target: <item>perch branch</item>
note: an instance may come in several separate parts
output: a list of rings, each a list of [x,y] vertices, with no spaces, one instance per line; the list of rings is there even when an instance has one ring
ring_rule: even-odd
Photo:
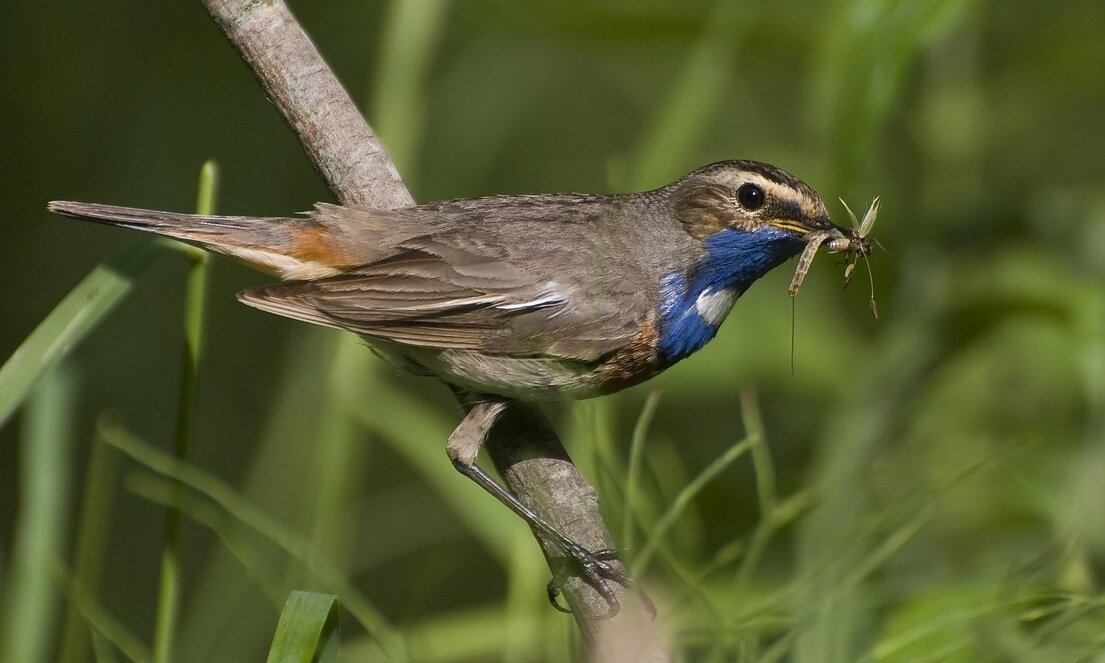
[[[342,204],[380,208],[410,206],[414,201],[389,156],[349,96],[282,0],[201,0],[204,6],[256,75],[267,94],[299,138],[313,165]],[[603,521],[594,489],[581,477],[543,415],[533,406],[514,407],[493,431],[486,448],[511,490],[567,535],[594,550],[614,547]],[[623,608],[615,618],[603,619],[610,609],[601,595],[580,578],[572,577],[561,588],[594,659],[605,661],[668,661],[654,623],[643,607],[620,587],[614,587]],[[539,540],[552,567],[560,553]]]

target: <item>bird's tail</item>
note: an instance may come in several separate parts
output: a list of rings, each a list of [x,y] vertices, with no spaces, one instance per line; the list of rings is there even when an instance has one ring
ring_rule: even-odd
[[[318,234],[318,227],[308,218],[214,216],[158,211],[82,202],[55,201],[48,204],[49,211],[69,217],[150,232],[176,239],[233,257],[258,270],[286,279],[310,279],[334,274],[342,271],[329,261],[320,258],[317,251],[310,258],[301,254],[304,235]]]
[[[151,232],[196,244],[204,248],[218,250],[224,246],[256,246],[259,234],[266,226],[280,234],[286,220],[278,218],[268,218],[221,216],[209,216],[132,208],[92,203],[56,201],[48,203],[48,210],[54,213],[74,218]],[[264,243],[269,245],[280,244],[279,238],[271,238]]]

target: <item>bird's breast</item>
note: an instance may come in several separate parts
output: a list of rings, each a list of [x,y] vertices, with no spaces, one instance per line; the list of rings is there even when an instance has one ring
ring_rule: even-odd
[[[660,334],[657,319],[651,318],[642,325],[639,332],[626,344],[603,359],[595,368],[590,378],[597,388],[597,395],[612,393],[637,384],[651,378],[667,367],[660,354]]]
[[[700,349],[713,338],[741,292],[737,286],[720,284],[706,285],[687,284],[686,279],[678,274],[671,274],[662,281],[662,302],[658,327],[657,344],[661,355],[666,362],[675,363]]]

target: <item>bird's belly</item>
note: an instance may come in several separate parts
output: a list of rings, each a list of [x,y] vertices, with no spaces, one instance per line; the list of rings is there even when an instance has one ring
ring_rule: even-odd
[[[429,372],[447,382],[478,393],[486,393],[526,400],[556,400],[589,398],[605,393],[595,375],[596,365],[583,362],[541,357],[520,357],[461,350],[438,350],[406,349],[405,355]]]
[[[394,365],[417,374],[434,376],[446,382],[477,393],[493,394],[524,400],[571,400],[584,399],[615,392],[651,378],[670,365],[657,351],[657,329],[651,322],[624,346],[594,361],[546,356],[524,356],[467,350],[419,347],[366,338],[376,353]]]
[[[634,362],[618,361],[619,353],[595,362],[539,357],[523,357],[456,350],[442,350],[404,347],[401,357],[390,357],[391,353],[380,353],[391,362],[420,374],[431,374],[446,382],[477,393],[494,394],[516,399],[539,401],[584,399],[615,392],[648,379],[663,369],[654,362]]]

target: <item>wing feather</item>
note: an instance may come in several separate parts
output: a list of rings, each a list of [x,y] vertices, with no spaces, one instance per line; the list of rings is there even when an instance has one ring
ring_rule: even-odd
[[[644,287],[652,278],[638,251],[618,233],[610,232],[610,207],[599,199],[583,196],[560,196],[551,201],[544,198],[495,199],[487,203],[502,209],[474,209],[465,200],[391,212],[400,222],[406,214],[418,213],[424,232],[417,236],[397,234],[377,259],[334,276],[310,281],[281,283],[248,290],[238,296],[246,304],[276,314],[411,346],[474,351],[515,356],[595,360],[628,344],[655,311],[650,288]]]
[[[518,341],[527,336],[516,325],[525,315],[565,307],[566,299],[554,292],[555,284],[542,282],[505,264],[487,266],[475,277],[472,272],[459,274],[453,269],[455,254],[446,259],[418,248],[337,276],[308,282],[281,283],[247,290],[238,295],[241,301],[256,308],[302,321],[349,330],[357,333],[415,346],[498,352],[510,351],[512,346],[525,355],[539,352],[541,348]]]

